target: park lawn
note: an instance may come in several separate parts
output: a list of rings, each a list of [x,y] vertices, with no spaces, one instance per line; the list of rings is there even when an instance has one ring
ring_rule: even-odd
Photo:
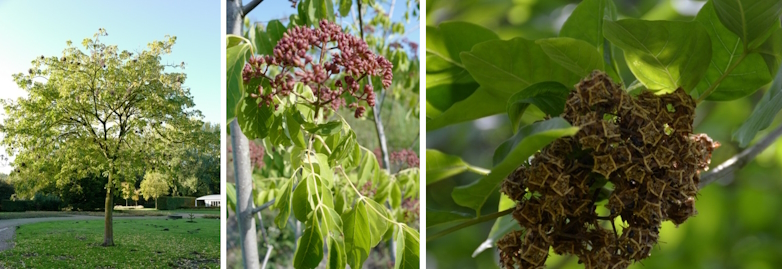
[[[189,223],[184,219],[176,220],[154,219],[114,219],[114,247],[102,247],[104,224],[102,220],[45,222],[20,226],[16,231],[15,244],[14,248],[0,252],[0,268],[177,268],[220,268],[220,219],[196,219],[196,223]]]
[[[186,214],[190,213],[197,214],[210,214],[219,215],[220,213],[220,208],[218,207],[213,208],[215,209],[187,209],[167,210],[161,210],[158,212],[169,212],[173,214]]]

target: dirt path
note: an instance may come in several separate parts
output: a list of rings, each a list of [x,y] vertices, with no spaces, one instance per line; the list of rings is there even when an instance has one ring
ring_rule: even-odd
[[[13,239],[15,232],[17,226],[34,223],[56,221],[101,220],[105,218],[101,216],[70,215],[63,217],[53,217],[31,218],[0,220],[0,251],[3,251],[12,248],[14,243]],[[113,219],[124,219],[128,218],[145,219],[165,218],[168,216],[120,216]]]

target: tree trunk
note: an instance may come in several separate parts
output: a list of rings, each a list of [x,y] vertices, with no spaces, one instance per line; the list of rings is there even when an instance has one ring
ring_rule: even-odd
[[[104,241],[102,246],[114,246],[113,237],[113,188],[113,161],[111,161],[109,165],[109,172],[107,188],[107,194],[105,202],[105,216],[104,223],[105,221],[104,237]]]
[[[226,20],[227,34],[231,34],[235,35],[242,36],[242,28],[243,22],[242,5],[241,7],[242,1],[240,0],[226,0]]]
[[[237,204],[236,207],[236,215],[239,226],[239,230],[242,247],[243,260],[245,264],[245,268],[259,268],[260,264],[257,244],[255,219],[252,215],[253,206],[252,187],[252,172],[249,157],[249,142],[246,136],[244,136],[235,118],[230,124],[234,164],[234,170],[236,185]]]

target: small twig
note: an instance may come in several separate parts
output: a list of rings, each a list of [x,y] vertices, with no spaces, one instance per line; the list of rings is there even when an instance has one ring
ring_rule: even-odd
[[[727,160],[711,170],[705,173],[701,176],[701,180],[699,186],[701,189],[707,185],[739,170],[750,162],[765,149],[776,141],[782,134],[782,125],[780,125],[765,137],[760,140],[759,142],[744,150],[742,152]]]
[[[436,239],[445,235],[467,227],[487,221],[493,220],[505,215],[511,214],[516,208],[511,208],[506,210],[487,215],[482,216],[477,218],[466,221],[460,224],[447,229],[433,235],[427,237],[427,242]]]

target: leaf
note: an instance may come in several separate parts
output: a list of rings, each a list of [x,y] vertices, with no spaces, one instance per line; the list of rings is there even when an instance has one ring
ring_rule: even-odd
[[[604,34],[612,43],[623,49],[626,61],[631,71],[649,90],[669,93],[681,87],[687,92],[694,89],[705,73],[711,58],[711,44],[708,34],[703,26],[696,22],[666,21],[648,21],[633,19],[615,21],[604,21]]]
[[[385,208],[373,200],[369,199],[362,199],[367,205],[365,208],[367,213],[366,214],[369,221],[370,229],[370,246],[375,246],[382,240],[383,236],[386,232],[389,227],[389,223],[387,218],[390,218]]]
[[[524,88],[535,83],[545,81],[556,81],[568,85],[573,85],[579,81],[580,77],[575,75],[549,58],[538,44],[532,41],[521,38],[515,38],[511,40],[498,40],[484,42],[474,46],[471,51],[461,53],[462,60],[466,68],[479,84],[495,96],[505,99]]]
[[[275,222],[280,229],[285,228],[289,218],[291,209],[291,201],[293,189],[293,183],[295,179],[295,174],[291,179],[286,181],[282,186],[280,195],[275,198],[275,202],[274,207],[279,210],[278,214],[275,218]]]
[[[359,185],[363,184],[374,179],[374,174],[373,172],[379,169],[379,165],[374,153],[369,151],[370,150],[365,150],[365,153],[358,171],[358,181]]]
[[[563,113],[568,94],[570,93],[570,89],[560,83],[551,81],[547,81],[534,84],[529,86],[510,97],[507,104],[507,111],[512,127],[513,133],[515,134],[521,123],[522,116],[527,107],[532,104],[548,115],[554,116],[558,116]]]
[[[370,247],[370,234],[369,221],[364,203],[357,203],[354,208],[342,215],[346,255],[347,257],[347,264],[349,264],[351,268],[362,268],[364,261],[368,258]]]
[[[438,225],[458,221],[470,219],[476,217],[472,214],[455,211],[444,211],[428,209],[426,211],[426,227],[429,228]]]
[[[237,109],[237,121],[242,131],[247,138],[251,140],[264,138],[269,135],[274,121],[273,107],[265,105],[261,107],[258,106],[257,99],[250,97],[249,94],[245,93],[241,100]]]
[[[296,187],[293,193],[292,200],[292,208],[296,219],[303,222],[307,220],[310,213],[314,207],[313,203],[310,199],[310,189],[311,180],[307,177],[303,176],[302,179]]]
[[[256,48],[257,54],[262,55],[273,55],[274,46],[268,33],[264,31],[259,27],[254,27],[255,33],[254,40]]]
[[[565,37],[553,38],[535,40],[540,45],[543,50],[551,59],[580,77],[585,77],[595,70],[605,70],[602,55],[595,47],[586,41]]]
[[[329,257],[327,269],[344,269],[346,266],[346,256],[344,242],[338,240],[333,236],[328,236],[328,245]]]
[[[235,212],[236,210],[236,192],[235,185],[236,184],[228,182],[230,183],[226,183],[226,199],[231,210]]]
[[[764,64],[764,60],[760,54],[752,53],[742,59],[742,55],[745,51],[741,39],[724,26],[717,17],[712,2],[708,2],[700,11],[695,20],[703,25],[712,40],[712,58],[706,73],[704,77],[696,87],[697,93],[702,94],[714,84],[737,61],[742,60],[732,71],[706,99],[708,100],[721,101],[731,100],[743,97],[753,93],[772,79],[768,69]]]
[[[391,185],[389,199],[389,203],[392,209],[393,208],[399,208],[401,207],[402,199],[402,193],[401,188],[398,181],[394,181]]]
[[[343,232],[343,225],[341,217],[333,208],[323,206],[318,209],[321,211],[323,219],[322,218],[322,223],[321,227],[327,226],[326,232],[328,232],[333,236],[342,236]]]
[[[395,237],[397,247],[396,254],[397,261],[395,264],[395,269],[415,269],[419,268],[420,257],[419,250],[420,245],[418,232],[411,228],[406,226],[401,226]]]
[[[744,148],[752,141],[758,132],[767,128],[782,108],[782,68],[779,68],[773,83],[772,84],[755,107],[751,115],[733,134],[732,139],[738,142],[740,147]]]
[[[266,32],[268,33],[270,40],[270,44],[273,48],[283,36],[284,34],[287,30],[283,24],[278,20],[270,20],[266,27]]]
[[[453,104],[445,111],[435,116],[429,117],[429,108],[427,108],[427,112],[426,127],[427,131],[433,131],[449,125],[469,121],[504,112],[504,107],[497,105],[490,105],[502,103],[506,100],[493,95],[482,87],[478,87],[469,97]]]
[[[351,9],[352,5],[352,0],[339,0],[340,5],[339,8],[340,16],[344,17],[348,15]]]
[[[779,18],[782,13],[782,2],[777,0],[713,0],[714,8],[719,19],[725,27],[740,37],[745,48],[755,48],[765,41],[771,33],[772,29],[775,25],[779,25]]]
[[[523,229],[518,224],[518,223],[512,216],[504,215],[497,219],[491,229],[487,239],[473,252],[472,257],[474,258],[483,251],[494,248],[494,243],[501,237],[513,230],[518,230]],[[498,211],[499,212],[512,208],[516,206],[516,202],[512,200],[504,194],[500,196]],[[429,212],[427,212],[428,217]]]
[[[325,20],[334,21],[334,15],[333,4],[332,0],[309,0],[308,14],[310,18],[314,18],[313,24],[317,25],[321,20]]]
[[[585,41],[590,44],[598,50],[600,55],[602,55],[604,46],[603,25],[603,20],[616,20],[617,14],[616,7],[612,0],[585,0],[578,4],[561,28],[559,35],[561,37],[568,37]]]
[[[489,196],[495,192],[502,180],[506,177],[531,156],[536,152],[558,138],[575,134],[579,129],[576,127],[572,127],[568,122],[558,117],[532,124],[521,129],[517,136],[519,141],[505,159],[493,168],[490,174],[471,184],[455,188],[452,194],[453,199],[457,204],[474,209],[479,214],[481,208]]]
[[[782,28],[777,27],[773,32],[771,36],[758,48],[758,51],[761,55],[766,63],[770,74],[774,74],[777,70],[782,64]]]
[[[317,134],[323,136],[327,136],[335,134],[341,131],[342,127],[342,121],[329,121],[331,122],[323,123],[311,128],[307,128],[308,132]]]
[[[250,47],[246,43],[241,45],[231,47],[226,50],[226,70],[227,68],[226,76],[227,80],[226,85],[226,94],[227,98],[226,103],[226,107],[227,111],[226,116],[227,121],[229,122],[237,115],[236,110],[244,93],[243,86],[242,71],[245,64],[247,53]]]
[[[314,216],[309,222],[310,225],[304,230],[304,232],[298,241],[294,257],[294,268],[316,268],[323,258],[323,237],[319,228],[317,226],[317,220]]]
[[[300,113],[294,108],[290,107],[284,117],[285,123],[285,129],[286,135],[293,143],[293,144],[302,148],[306,148],[307,146],[304,139],[303,133],[301,130],[301,122],[296,121],[296,114]],[[301,118],[300,114],[299,114],[297,118]]]
[[[481,168],[473,167],[462,160],[460,157],[446,154],[434,149],[426,149],[426,173],[427,185],[431,184],[444,179],[461,173],[467,171],[472,168],[476,170],[485,170]]]
[[[437,110],[444,111],[456,102],[460,101],[468,97],[478,88],[478,84],[474,81],[461,62],[460,53],[464,51],[468,51],[476,44],[486,41],[500,39],[497,35],[490,30],[478,25],[466,22],[445,22],[435,27],[427,26],[426,37],[426,102],[437,108]],[[427,115],[433,110],[427,108]]]

